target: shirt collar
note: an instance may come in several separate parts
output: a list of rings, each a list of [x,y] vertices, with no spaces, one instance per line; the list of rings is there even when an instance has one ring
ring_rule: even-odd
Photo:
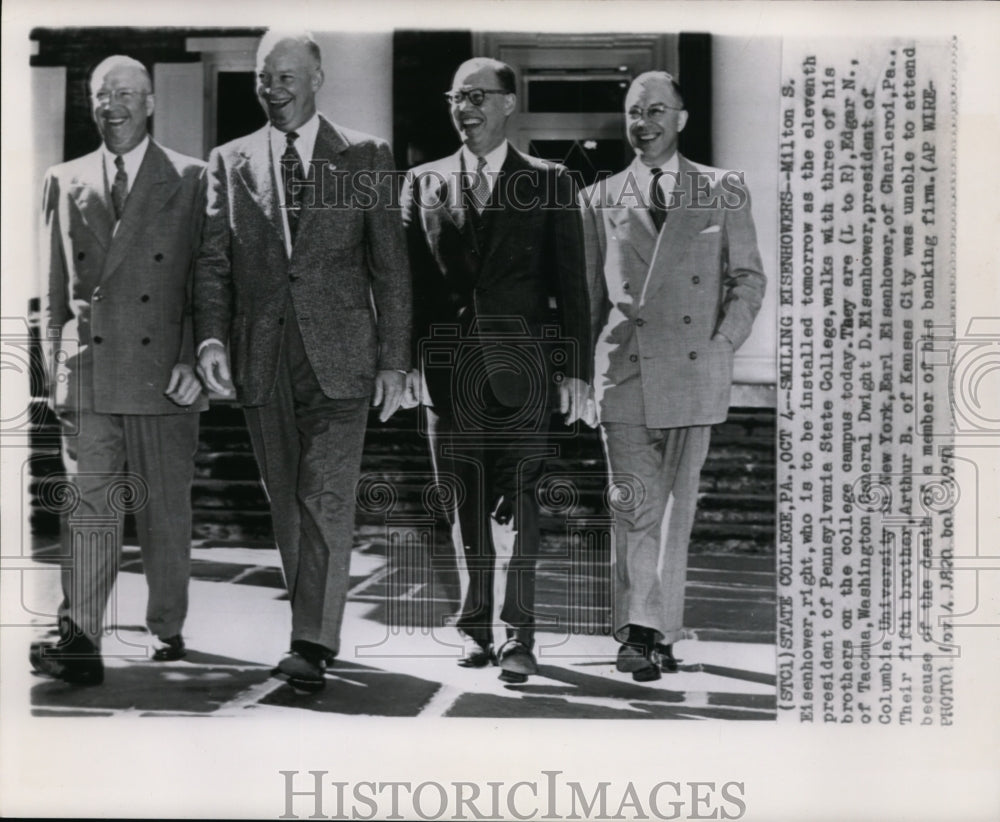
[[[311,163],[320,122],[318,113],[314,113],[312,117],[294,131],[299,135],[295,142],[295,147],[303,163]],[[279,158],[283,155],[287,145],[286,133],[279,130],[269,124],[270,141],[275,158]]]
[[[495,174],[500,172],[506,159],[508,151],[508,142],[505,138],[499,146],[483,156],[486,162],[485,170]],[[478,157],[471,152],[464,143],[461,150],[465,170],[474,172],[478,166]]]
[[[631,169],[636,179],[640,184],[647,183],[652,179],[652,169],[644,163],[636,156],[633,161]],[[667,175],[672,175],[674,180],[678,179],[677,175],[679,171],[679,153],[675,151],[671,158],[658,168]]]
[[[147,134],[139,144],[122,156],[128,180],[128,188],[130,189],[145,156],[150,140]],[[102,142],[101,149],[109,181],[113,181],[116,173],[116,167],[115,163],[117,155],[107,148],[106,144]]]

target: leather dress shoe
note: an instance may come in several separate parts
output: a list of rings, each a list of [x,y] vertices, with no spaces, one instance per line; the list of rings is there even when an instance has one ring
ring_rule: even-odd
[[[476,640],[467,636],[463,637],[464,646],[463,655],[458,661],[459,667],[474,668],[481,668],[496,664],[497,660],[492,643],[484,646]]]
[[[274,672],[285,675],[292,686],[302,691],[315,692],[323,689],[326,683],[325,674],[328,665],[336,655],[324,646],[304,640],[294,640],[291,644],[291,650],[279,663]]]
[[[619,648],[616,659],[616,670],[625,673],[631,673],[634,681],[641,682],[657,681],[661,675],[660,664],[655,651],[655,632],[651,629],[631,625],[629,629],[628,638]]]
[[[526,681],[529,675],[537,674],[538,668],[537,662],[531,650],[522,642],[516,639],[509,639],[500,649],[498,656],[499,665],[501,669],[500,678],[503,682],[522,683]]]
[[[672,644],[655,643],[655,653],[662,671],[668,673],[676,673],[679,669],[679,665],[672,652]]]
[[[186,657],[186,649],[183,637],[179,634],[168,638],[162,638],[159,640],[161,644],[155,648],[152,657],[153,661],[160,662],[175,661]]]
[[[29,652],[29,661],[36,672],[71,684],[85,686],[102,684],[104,677],[104,670],[100,652],[90,640],[83,636],[78,635],[70,639],[64,639],[57,643],[41,641],[32,643]]]
[[[325,673],[327,664],[325,659],[308,658],[300,653],[292,651],[287,654],[279,663],[274,672],[285,675],[292,686],[298,689],[311,692],[322,690],[326,686]]]

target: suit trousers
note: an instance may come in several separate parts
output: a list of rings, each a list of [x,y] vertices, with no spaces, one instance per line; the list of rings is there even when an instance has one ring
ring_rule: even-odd
[[[707,454],[711,430],[710,425],[652,430],[642,425],[608,422],[602,425],[612,484],[619,482],[632,489],[614,503],[615,551],[613,565],[613,627],[616,638],[624,642],[629,624],[655,629],[661,642],[669,644],[683,638],[684,601],[689,543],[697,503],[700,473]]]
[[[457,623],[459,630],[485,646],[494,642],[495,606],[502,603],[498,621],[506,625],[506,634],[533,648],[535,625],[534,597],[536,564],[539,550],[539,509],[535,491],[550,450],[545,435],[548,424],[548,408],[540,408],[521,437],[509,430],[489,430],[488,424],[480,430],[470,431],[466,423],[456,423],[454,415],[442,409],[425,408],[430,448],[436,476],[444,483],[453,478],[458,484],[455,513],[459,526],[461,544],[456,546],[460,574],[465,574],[464,595]],[[511,506],[514,535],[512,547],[495,540],[492,513],[502,495]],[[510,408],[486,407],[478,417],[482,419],[500,419],[511,414]]]
[[[244,408],[253,448],[270,504],[274,531],[292,607],[292,641],[302,640],[318,644],[337,655],[348,586],[351,552],[353,547],[356,486],[359,476],[370,396],[334,400],[324,395],[308,359],[294,313],[287,311],[277,376],[271,397],[264,405]]]
[[[64,540],[69,540],[62,568],[63,601],[59,615],[64,633],[70,618],[95,645],[100,645],[105,613],[120,561],[125,509],[134,505],[143,569],[148,588],[146,623],[150,632],[164,639],[181,633],[188,607],[192,518],[191,491],[198,440],[199,414],[193,413],[158,415],[123,415],[62,411],[64,465],[80,496],[77,508],[63,525]],[[131,489],[121,482],[126,463],[130,473],[137,475],[145,487]]]

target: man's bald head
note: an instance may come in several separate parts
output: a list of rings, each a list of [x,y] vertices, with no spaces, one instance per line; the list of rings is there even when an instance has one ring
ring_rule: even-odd
[[[139,145],[148,134],[148,119],[153,113],[155,105],[149,72],[141,62],[125,55],[113,55],[100,62],[92,73],[90,82],[94,120],[108,150],[116,154],[124,154]]]

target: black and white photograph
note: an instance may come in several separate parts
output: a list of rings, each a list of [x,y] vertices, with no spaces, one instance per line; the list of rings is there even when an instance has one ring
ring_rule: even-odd
[[[222,1],[165,8],[13,2],[4,5],[2,535],[0,632],[0,814],[18,817],[469,819],[994,819],[999,811],[996,689],[1000,626],[997,527],[1000,360],[995,139],[1000,120],[991,51],[1000,19],[989,4],[564,2],[241,4]]]

